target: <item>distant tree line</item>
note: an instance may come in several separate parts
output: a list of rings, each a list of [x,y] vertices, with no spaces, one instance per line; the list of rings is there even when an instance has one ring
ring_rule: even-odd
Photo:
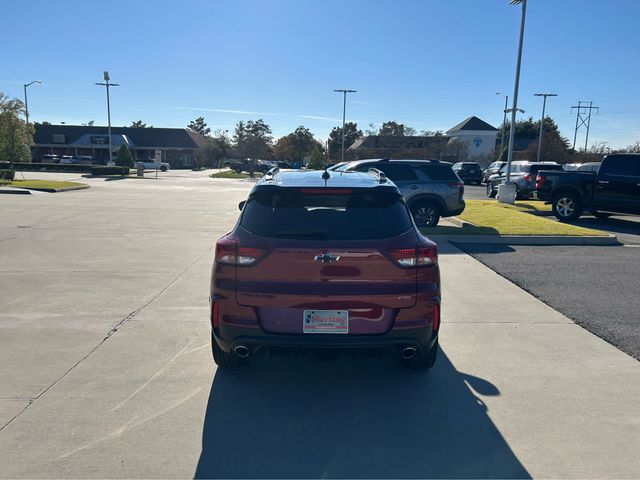
[[[259,159],[276,159],[299,164],[307,164],[314,168],[322,168],[323,164],[337,161],[340,157],[344,129],[339,126],[332,128],[326,143],[316,139],[309,129],[301,125],[288,134],[274,140],[271,127],[262,119],[237,122],[232,135],[226,130],[211,130],[202,115],[187,124],[188,129],[203,136],[208,142],[198,153],[196,162],[203,166],[219,166],[224,158],[242,158],[255,162]],[[23,102],[0,93],[0,161],[31,162],[30,148],[33,143],[34,127],[25,122]],[[595,142],[587,151],[571,149],[569,140],[561,135],[557,125],[553,119],[546,117],[544,121],[544,131],[541,160],[561,163],[587,161],[600,158],[606,153],[640,153],[640,140],[624,148],[613,149],[607,142]],[[379,127],[372,123],[363,132],[355,122],[346,122],[344,130],[345,149],[349,148],[358,139],[365,135],[398,136],[445,136],[442,131],[418,130],[390,119]],[[516,149],[530,159],[536,159],[540,121],[529,119],[517,121],[515,127]],[[443,155],[465,156],[465,146],[460,142],[448,141]],[[498,130],[496,155],[505,159],[507,148],[502,148],[501,128]],[[131,128],[154,128],[141,120],[131,122]],[[508,121],[504,126],[505,136],[505,147],[511,125]],[[130,163],[123,152],[119,163]],[[93,120],[84,125],[93,126]],[[43,121],[44,126],[50,122]]]

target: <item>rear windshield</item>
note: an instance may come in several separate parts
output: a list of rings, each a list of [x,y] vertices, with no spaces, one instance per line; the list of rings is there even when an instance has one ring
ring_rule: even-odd
[[[530,168],[530,173],[535,174],[539,171],[545,170],[554,171],[558,171],[563,170],[563,169],[562,165],[555,165],[552,164],[548,165],[532,165]]]
[[[244,208],[240,224],[246,229],[257,235],[275,238],[291,238],[315,240],[356,240],[390,238],[406,232],[412,225],[408,211],[400,195],[393,192],[375,192],[368,190],[348,190],[349,194],[318,194],[312,189],[307,190],[315,193],[307,193],[299,189],[260,190],[251,196]]]
[[[423,172],[430,180],[435,181],[452,181],[454,182],[459,180],[456,174],[453,170],[451,166],[447,165],[425,165],[421,167]]]

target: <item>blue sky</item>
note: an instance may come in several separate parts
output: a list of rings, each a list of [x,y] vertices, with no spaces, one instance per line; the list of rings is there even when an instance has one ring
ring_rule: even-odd
[[[504,99],[495,95],[498,90],[512,95],[520,11],[506,0],[343,1],[338,0],[206,1],[52,1],[6,2],[3,8],[1,91],[22,99],[22,84],[38,78],[46,83],[29,87],[30,117],[36,121],[107,124],[104,89],[94,85],[108,68],[113,81],[122,84],[112,92],[112,124],[125,125],[138,118],[156,126],[181,127],[201,114],[213,129],[230,129],[240,120],[264,118],[278,137],[303,124],[322,140],[341,120],[342,99],[333,88],[351,88],[359,91],[348,99],[347,118],[362,127],[392,119],[419,129],[447,129],[472,114],[498,126],[501,121]],[[601,111],[593,117],[589,141],[607,141],[613,146],[625,146],[640,139],[640,99],[637,92],[640,78],[640,36],[638,26],[640,3],[636,0],[529,0],[519,106],[536,119],[541,115],[541,101],[533,92],[554,92],[560,95],[548,101],[547,113],[558,122],[564,135],[572,140],[575,121],[570,108],[580,100],[593,100]],[[578,143],[584,142],[584,132],[580,133]]]

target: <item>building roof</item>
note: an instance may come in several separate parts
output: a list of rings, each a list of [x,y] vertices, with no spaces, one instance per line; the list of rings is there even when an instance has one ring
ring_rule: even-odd
[[[447,135],[451,132],[455,132],[464,130],[479,131],[495,131],[499,130],[486,122],[475,116],[471,116],[466,119],[460,123],[456,125],[447,131]]]
[[[112,139],[123,138],[129,145],[138,148],[163,148],[196,149],[206,145],[207,141],[202,135],[180,128],[144,128],[122,127],[111,127]],[[34,144],[39,145],[49,145],[53,144],[62,146],[71,145],[79,145],[100,147],[105,145],[96,144],[91,145],[90,136],[108,136],[108,126],[52,125],[35,124]],[[62,135],[65,137],[57,137],[54,143],[54,136]]]

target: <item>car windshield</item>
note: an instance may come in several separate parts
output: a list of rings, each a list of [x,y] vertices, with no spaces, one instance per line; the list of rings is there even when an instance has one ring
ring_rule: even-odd
[[[345,194],[309,194],[299,189],[288,188],[283,189],[259,191],[251,196],[244,208],[240,224],[254,234],[267,237],[320,239],[353,240],[390,238],[406,232],[411,226],[410,216],[402,199],[397,193],[375,192],[368,190],[345,190]]]

